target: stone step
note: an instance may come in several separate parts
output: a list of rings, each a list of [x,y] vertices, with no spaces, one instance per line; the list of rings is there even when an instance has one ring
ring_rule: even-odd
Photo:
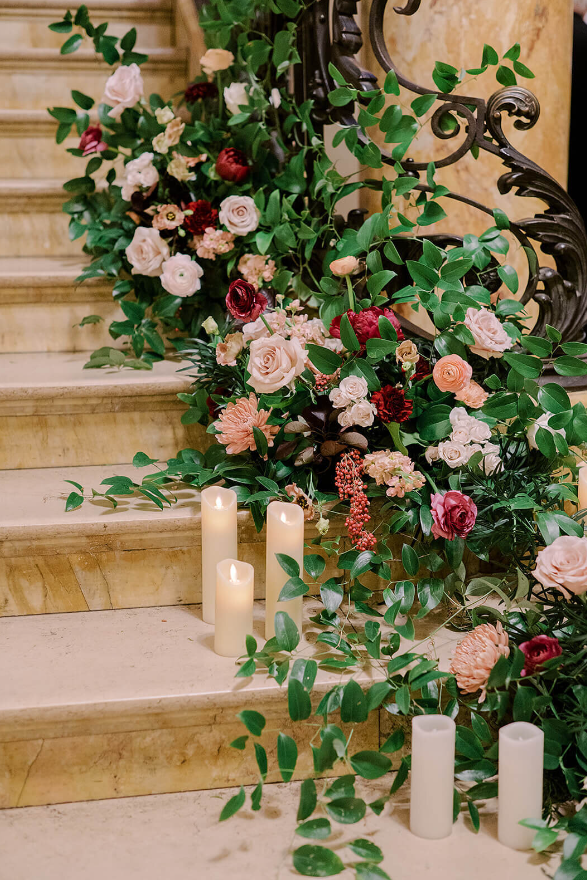
[[[213,439],[202,428],[181,426],[180,417],[185,407],[175,396],[191,382],[186,373],[178,373],[179,363],[169,360],[155,364],[153,371],[112,368],[83,370],[90,353],[50,353],[0,354],[0,464],[6,469],[111,464],[130,461],[137,450],[149,445],[153,457],[168,458],[184,447],[200,445]]]
[[[49,178],[35,179],[12,179],[2,178],[0,182],[0,202],[3,208],[0,218],[0,257],[70,256],[75,255],[79,256],[83,245],[78,241],[70,241],[68,231],[69,218],[62,210],[62,206],[69,196],[62,188],[62,180]]]
[[[306,843],[330,844],[346,864],[359,860],[344,844],[360,837],[380,846],[384,856],[381,866],[393,880],[492,880],[537,880],[554,874],[560,862],[560,854],[518,852],[505,847],[497,842],[495,807],[491,802],[481,809],[481,831],[474,835],[469,820],[461,813],[450,837],[440,840],[424,840],[409,833],[409,792],[404,785],[379,817],[369,810],[363,821],[346,827],[333,823],[335,835],[327,841],[309,841],[295,834],[300,784],[266,784],[260,812],[250,811],[251,787],[246,790],[246,807],[227,822],[218,823],[219,811],[238,788],[121,799],[3,811],[0,815],[0,843],[6,877],[12,880],[77,880],[152,880],[188,878],[194,874],[207,880],[251,880],[258,877],[292,880],[301,876],[292,869],[291,850]],[[389,791],[388,779],[359,784],[356,792],[370,802]],[[349,870],[338,876],[347,880],[355,875]]]
[[[0,257],[0,353],[31,352],[64,352],[85,351],[114,343],[108,332],[109,322],[120,316],[120,306],[112,299],[112,284],[103,279],[89,279],[82,284],[74,284],[86,264],[81,256],[76,258],[39,257]],[[78,325],[84,317],[97,314],[105,319],[97,324]]]
[[[43,109],[49,106],[70,106],[72,83],[80,91],[100,102],[105,82],[113,69],[94,53],[93,47],[81,50],[62,56],[57,49],[27,48],[19,50],[4,48],[0,50],[0,95],[3,109],[15,109],[22,107],[29,109]],[[147,97],[152,92],[158,92],[168,99],[174,92],[184,89],[186,84],[187,59],[185,49],[174,47],[149,49],[150,60],[141,67]]]
[[[258,772],[251,751],[241,752],[228,745],[245,730],[235,715],[244,708],[253,708],[266,716],[267,728],[261,739],[270,757],[270,781],[275,781],[277,731],[291,732],[286,693],[275,681],[261,674],[246,681],[235,679],[236,661],[216,655],[213,650],[213,627],[202,622],[199,605],[14,618],[3,621],[0,648],[0,669],[11,670],[0,690],[0,808],[215,788],[256,782]],[[368,721],[354,728],[353,749],[376,748],[380,745],[380,719],[372,712]],[[297,772],[310,773],[311,759],[308,746],[316,731],[312,724],[295,724],[300,751]],[[319,670],[313,693],[316,701],[341,680],[341,674]],[[300,649],[309,657],[316,637],[313,623],[308,623]],[[264,619],[262,603],[256,603],[255,636],[261,644]],[[356,679],[367,687],[377,679],[372,671],[355,672]],[[394,724],[406,725],[397,715]]]
[[[101,481],[115,474],[129,476],[138,482],[153,468],[139,469],[128,464],[111,466],[40,468],[0,471],[0,497],[11,499],[11,503],[0,507],[0,616],[8,616],[127,608],[194,604],[201,601],[201,531],[199,494],[194,489],[171,487],[178,502],[162,511],[145,498],[120,499],[117,511],[105,499],[95,499],[70,512],[65,512],[65,500],[73,488],[66,480],[80,484],[89,496],[91,488],[107,489]],[[264,598],[265,534],[258,534],[248,512],[244,509],[239,512],[239,558],[254,565],[256,570],[256,597]],[[322,580],[338,574],[334,562],[328,561]],[[343,525],[343,517],[332,520],[332,535],[338,534]],[[306,542],[311,541],[318,534],[310,522],[306,527]],[[143,438],[134,451],[148,447]]]
[[[120,37],[132,27],[137,28],[138,42],[143,48],[170,46],[173,41],[173,7],[170,0],[87,0],[86,4],[93,24],[98,25],[106,21],[110,24],[107,32]],[[60,48],[67,36],[49,31],[48,24],[62,20],[65,7],[54,0],[3,0],[0,10],[0,47],[10,49],[14,47],[49,47]]]
[[[58,123],[45,109],[30,110],[15,109],[11,110],[0,110],[0,156],[2,156],[2,172],[4,176],[14,180],[21,178],[51,178],[63,181],[83,174],[88,159],[73,156],[66,151],[70,148],[77,148],[79,144],[79,136],[73,128],[71,136],[61,144],[57,144],[55,140]],[[64,201],[67,194],[62,193]]]

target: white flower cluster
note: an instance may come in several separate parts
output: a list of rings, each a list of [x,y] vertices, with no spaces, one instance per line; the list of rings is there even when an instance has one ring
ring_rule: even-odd
[[[158,182],[159,178],[159,174],[153,163],[154,154],[151,152],[144,152],[137,158],[128,162],[124,169],[125,173],[125,179],[122,183],[122,198],[127,201],[130,201],[132,194],[142,188],[149,188]]]
[[[373,404],[366,399],[368,394],[368,386],[366,380],[361,376],[349,376],[341,380],[339,387],[334,389],[330,392],[329,397],[334,407],[342,410],[338,416],[338,422],[345,428],[353,426],[367,427],[373,424],[376,410]]]
[[[425,453],[426,460],[430,463],[441,459],[452,468],[460,467],[466,464],[475,453],[481,451],[483,455],[481,466],[486,474],[491,474],[498,470],[502,467],[502,462],[499,454],[500,450],[498,445],[490,442],[491,434],[491,428],[484,422],[468,414],[464,407],[454,407],[450,415],[450,420],[453,429],[449,440],[443,441],[436,447],[429,446]]]

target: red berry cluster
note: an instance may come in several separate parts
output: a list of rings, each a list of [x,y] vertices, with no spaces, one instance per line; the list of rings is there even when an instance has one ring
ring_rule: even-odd
[[[365,493],[366,485],[362,480],[363,468],[363,459],[357,449],[350,449],[342,455],[336,466],[335,484],[341,500],[350,499],[350,513],[345,522],[349,536],[355,548],[360,551],[375,549],[376,539],[373,534],[365,530],[364,525],[370,520],[369,507],[369,501]]]
[[[326,390],[338,377],[340,370],[338,370],[333,374],[329,375],[318,372],[315,373],[315,389],[318,394],[320,394]]]

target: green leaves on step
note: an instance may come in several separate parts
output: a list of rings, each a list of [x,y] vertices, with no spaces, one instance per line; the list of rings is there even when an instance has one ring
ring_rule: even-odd
[[[220,815],[219,821],[225,821],[234,815],[244,806],[245,800],[245,791],[243,786],[241,786],[239,792],[229,799],[229,800],[224,806]]]
[[[266,724],[266,719],[262,714],[254,710],[243,710],[236,715],[242,722],[250,733],[256,736],[261,736]]]
[[[331,850],[319,845],[304,845],[293,852],[293,863],[294,867],[298,873],[304,876],[319,877],[324,877],[333,876],[342,872],[345,867],[340,857]]]

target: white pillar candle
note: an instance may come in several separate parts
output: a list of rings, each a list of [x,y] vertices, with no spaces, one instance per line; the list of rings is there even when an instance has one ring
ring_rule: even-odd
[[[524,819],[540,819],[542,813],[544,743],[544,733],[536,726],[527,722],[515,722],[501,728],[499,732],[498,815],[498,837],[501,843],[513,849],[522,850],[530,849],[536,831],[517,824]]]
[[[252,565],[232,559],[225,559],[217,564],[214,651],[221,656],[238,657],[246,653],[246,636],[253,633],[254,570]]]
[[[216,569],[218,562],[228,558],[236,559],[238,554],[237,517],[237,497],[234,490],[220,487],[207,487],[201,493],[202,570],[202,616],[204,621],[211,624],[215,622]]]
[[[294,620],[301,636],[302,630],[302,621],[303,601],[302,595],[286,602],[278,602],[279,595],[289,576],[281,567],[276,557],[276,553],[286,554],[298,562],[301,576],[303,576],[304,516],[302,508],[292,503],[273,501],[268,505],[267,514],[266,569],[266,607],[265,636],[268,640],[275,635],[274,622],[275,614],[279,611],[284,611]]]
[[[578,494],[579,502],[578,506],[579,510],[583,510],[587,509],[587,466],[583,465],[579,470],[578,489]]]
[[[439,839],[451,835],[453,824],[453,807],[454,773],[456,726],[452,719],[443,715],[423,715],[413,717],[412,724],[411,792],[410,811],[410,829],[414,835],[427,839]]]

